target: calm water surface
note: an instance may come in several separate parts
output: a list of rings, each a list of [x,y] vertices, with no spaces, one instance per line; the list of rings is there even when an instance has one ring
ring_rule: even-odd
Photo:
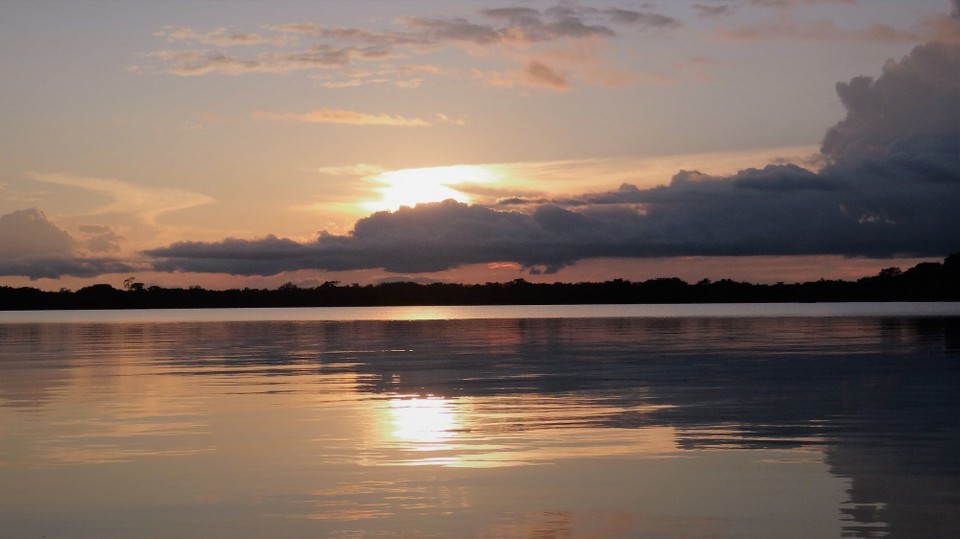
[[[243,310],[38,313],[0,313],[0,538],[61,537],[601,538],[668,537],[952,537],[960,535],[960,305],[947,303],[738,306],[630,306]]]

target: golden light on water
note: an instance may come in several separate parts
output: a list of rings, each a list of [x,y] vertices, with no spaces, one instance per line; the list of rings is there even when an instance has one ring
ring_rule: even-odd
[[[438,396],[397,395],[382,404],[380,449],[387,450],[377,456],[378,464],[412,466],[435,465],[449,467],[494,468],[559,462],[574,457],[607,457],[623,455],[644,455],[648,458],[661,458],[675,453],[677,434],[673,427],[617,428],[594,426],[594,421],[620,410],[567,399],[495,398],[491,399],[449,398]],[[660,407],[655,406],[640,406],[632,408],[633,413],[647,413]],[[532,408],[533,412],[515,412]]]
[[[378,199],[362,203],[361,206],[368,211],[394,211],[403,206],[414,206],[419,203],[437,202],[450,199],[465,203],[471,202],[472,198],[469,194],[458,189],[459,186],[491,183],[495,178],[495,173],[488,167],[476,165],[458,165],[450,166],[403,169],[383,172],[369,179],[380,186],[376,189],[380,195]]]
[[[451,441],[461,427],[459,418],[453,404],[450,400],[438,397],[417,397],[417,398],[390,399],[390,415],[393,437],[403,443],[410,444],[416,451],[427,451],[448,448],[445,443]]]

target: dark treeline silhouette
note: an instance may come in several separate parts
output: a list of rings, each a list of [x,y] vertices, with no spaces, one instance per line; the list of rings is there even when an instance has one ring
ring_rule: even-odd
[[[558,283],[531,283],[521,279],[504,283],[468,284],[395,282],[361,286],[356,284],[343,286],[333,280],[313,288],[301,288],[290,282],[275,289],[253,289],[207,290],[199,287],[177,288],[148,287],[132,278],[126,280],[121,290],[106,284],[98,284],[77,290],[45,291],[29,287],[0,287],[0,310],[184,308],[355,306],[561,304],[694,303],[903,301],[960,301],[960,252],[947,257],[942,264],[934,262],[921,263],[905,271],[895,268],[884,269],[877,275],[852,281],[826,280],[792,284],[754,284],[726,279],[715,281],[705,279],[693,285],[677,278],[660,278],[639,282],[618,279],[602,282]]]

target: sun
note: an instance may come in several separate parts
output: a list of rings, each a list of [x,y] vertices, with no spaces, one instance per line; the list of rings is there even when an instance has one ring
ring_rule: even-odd
[[[478,165],[457,165],[450,166],[403,169],[383,172],[369,179],[380,186],[376,189],[379,195],[378,199],[362,203],[361,206],[368,211],[394,211],[403,206],[413,206],[419,203],[437,202],[450,199],[466,203],[472,202],[472,196],[457,188],[466,185],[490,183],[495,175],[489,168]]]

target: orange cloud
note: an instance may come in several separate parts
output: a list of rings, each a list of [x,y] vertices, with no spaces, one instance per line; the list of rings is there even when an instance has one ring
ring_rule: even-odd
[[[432,123],[419,118],[407,118],[399,115],[377,114],[372,114],[340,109],[320,109],[303,113],[282,113],[256,112],[252,114],[256,118],[285,121],[292,121],[306,123],[325,123],[359,125],[369,125],[415,127],[431,127]]]

